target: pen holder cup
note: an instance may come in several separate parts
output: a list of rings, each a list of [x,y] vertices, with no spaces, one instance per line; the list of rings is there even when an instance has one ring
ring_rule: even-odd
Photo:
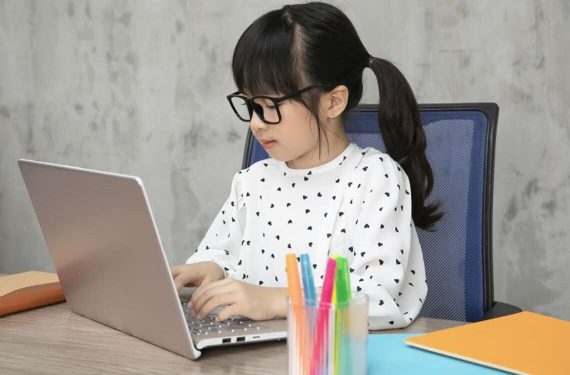
[[[344,304],[315,304],[314,306],[305,304],[294,304],[289,299],[288,310],[288,361],[289,375],[341,375],[348,374],[357,375],[366,374],[367,366],[368,310],[368,295],[354,292],[350,301]]]

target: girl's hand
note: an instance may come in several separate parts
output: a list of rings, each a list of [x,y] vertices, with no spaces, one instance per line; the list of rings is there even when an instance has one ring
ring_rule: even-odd
[[[174,280],[177,291],[179,295],[183,287],[188,286],[197,286],[199,287],[224,278],[224,273],[221,267],[214,262],[208,261],[200,262],[189,264],[177,265],[171,268],[171,272]]]
[[[216,319],[221,321],[235,315],[244,316],[254,320],[267,320],[287,316],[287,288],[263,287],[232,279],[223,279],[199,287],[193,294],[189,303],[198,319],[201,319],[219,306],[226,306],[218,315]]]

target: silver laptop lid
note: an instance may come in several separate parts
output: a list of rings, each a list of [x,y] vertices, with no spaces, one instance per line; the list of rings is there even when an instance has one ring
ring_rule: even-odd
[[[74,312],[194,360],[201,353],[194,348],[181,307],[142,182],[138,177],[128,176],[21,159],[19,166],[40,225],[45,241],[63,287],[68,304]]]

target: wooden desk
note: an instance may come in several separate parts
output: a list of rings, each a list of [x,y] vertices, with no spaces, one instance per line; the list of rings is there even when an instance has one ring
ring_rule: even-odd
[[[198,361],[193,361],[172,353],[71,312],[66,303],[63,303],[0,318],[0,373],[21,373],[25,372],[82,374],[83,373],[177,373],[206,374],[287,374],[287,349],[286,342],[279,342],[245,345],[206,350]],[[422,333],[464,324],[460,322],[421,318],[405,329],[382,331],[378,333]]]

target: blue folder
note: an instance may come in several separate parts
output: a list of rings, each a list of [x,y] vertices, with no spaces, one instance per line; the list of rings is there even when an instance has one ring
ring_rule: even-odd
[[[428,351],[409,346],[404,341],[405,337],[416,336],[415,334],[372,334],[368,336],[368,374],[372,375],[377,374],[465,374],[469,375],[490,374],[506,374],[499,370]]]

